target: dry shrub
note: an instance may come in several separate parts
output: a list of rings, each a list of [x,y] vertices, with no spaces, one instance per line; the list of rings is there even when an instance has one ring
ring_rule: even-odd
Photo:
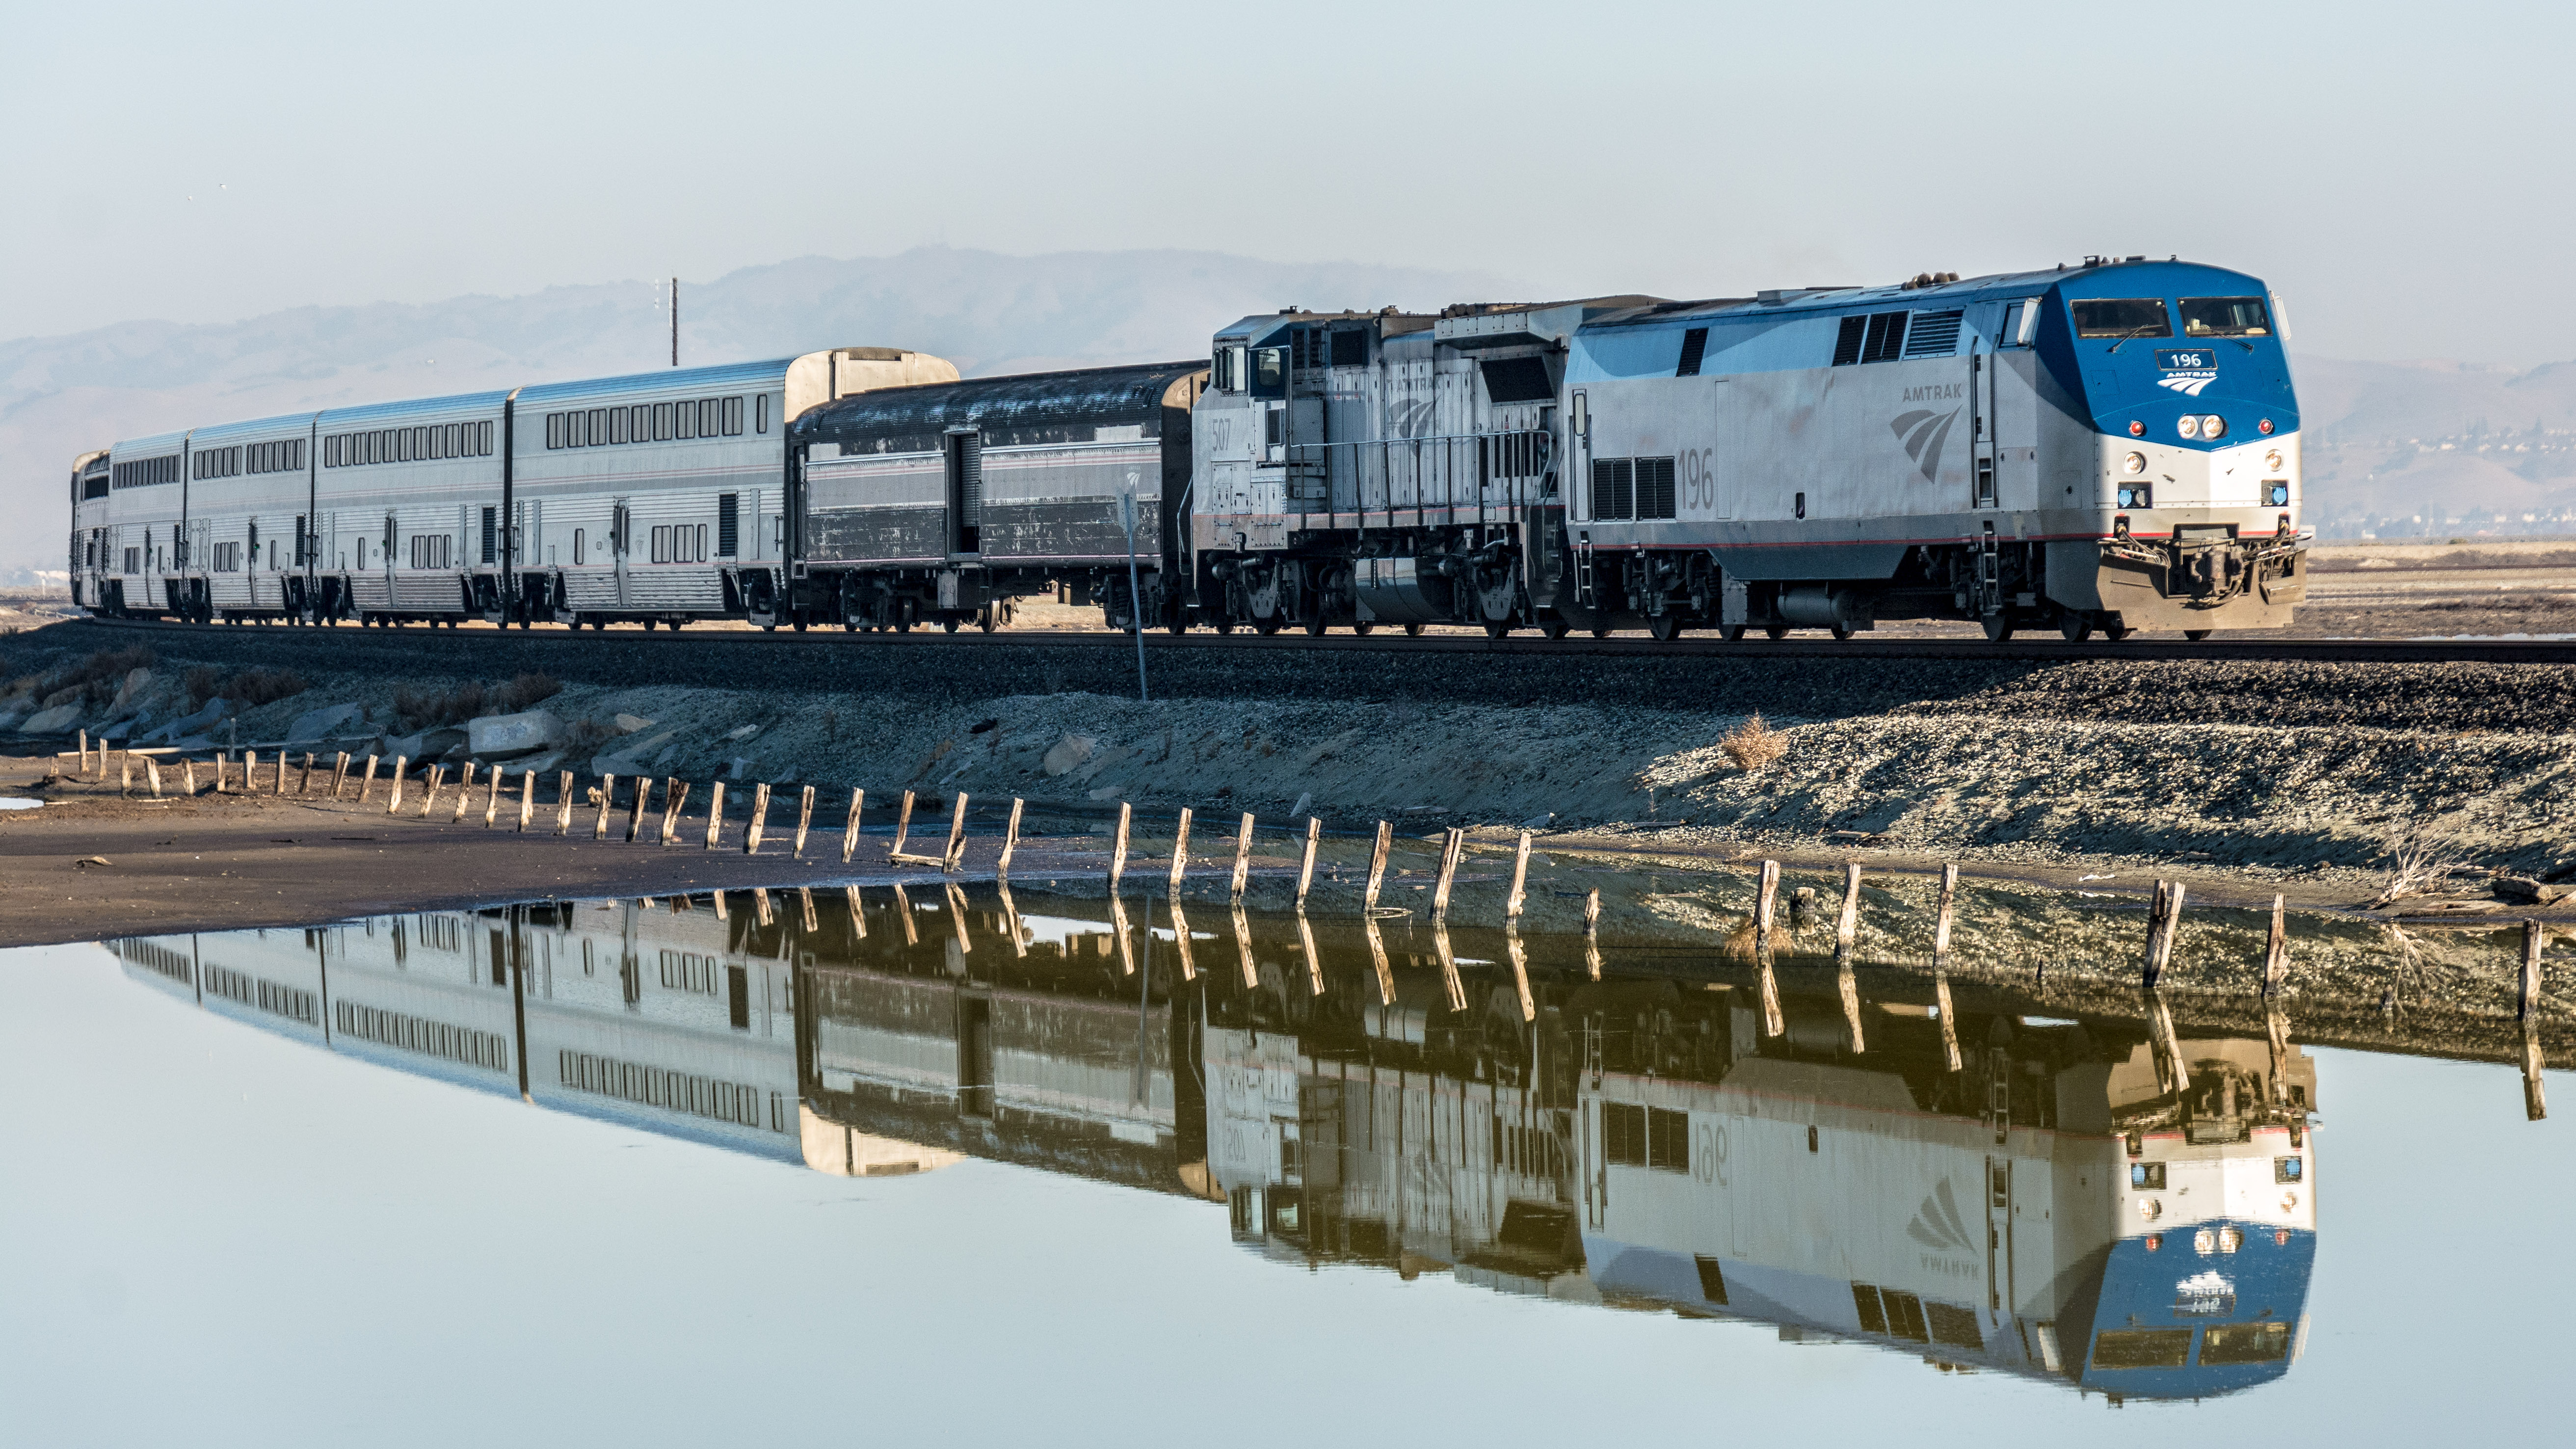
[[[197,665],[186,672],[184,684],[193,708],[202,708],[210,699],[221,698],[231,701],[240,712],[303,693],[309,686],[306,680],[294,671],[255,667],[225,676],[218,668]]]
[[[158,659],[149,645],[136,645],[121,649],[96,651],[78,663],[58,669],[34,685],[43,706],[48,708],[79,700],[92,710],[104,708],[113,698],[128,672],[136,668],[150,668]]]
[[[404,732],[461,724],[479,716],[520,712],[560,692],[561,684],[551,676],[541,673],[521,673],[505,684],[489,687],[471,680],[444,691],[401,686],[394,691],[393,708]]]
[[[2441,890],[2451,875],[2471,869],[2460,858],[2465,848],[2455,825],[2449,822],[2417,821],[2389,835],[2387,877],[2381,892],[2364,908],[2377,908],[2407,897],[2425,895]]]
[[[1769,727],[1763,716],[1757,712],[1746,719],[1731,733],[1719,741],[1718,748],[1742,771],[1751,772],[1775,762],[1785,755],[1787,746],[1784,734]]]

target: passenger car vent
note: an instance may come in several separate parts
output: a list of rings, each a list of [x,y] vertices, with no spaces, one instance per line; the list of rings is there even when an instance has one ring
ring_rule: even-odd
[[[1684,335],[1680,358],[1675,375],[1683,377],[1700,375],[1709,329],[1702,327],[1689,329]]]
[[[1953,311],[1915,313],[1902,355],[1909,358],[1950,356],[1955,352],[1963,315],[1961,311]]]
[[[1496,403],[1544,402],[1552,399],[1554,390],[1549,378],[1544,359],[1532,356],[1484,361],[1480,365],[1490,402]]]

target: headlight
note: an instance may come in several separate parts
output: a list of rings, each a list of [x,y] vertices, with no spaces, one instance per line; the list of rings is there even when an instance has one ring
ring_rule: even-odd
[[[2227,425],[2223,417],[2216,415],[2207,415],[2201,419],[2202,434],[2205,438],[2214,440],[2224,436],[2227,431]]]
[[[2140,484],[2117,489],[2116,506],[2123,509],[2138,509],[2143,510],[2152,508],[2152,486]]]
[[[2235,1253],[2241,1249],[2245,1237],[2240,1228],[2231,1226],[2220,1229],[2218,1236],[2220,1252],[2230,1254]]]
[[[2162,1208],[2160,1201],[2152,1197],[2138,1200],[2137,1209],[2143,1220],[2152,1222],[2161,1216]]]
[[[2200,418],[2195,415],[2183,415],[2178,421],[2178,429],[2180,436],[2186,439],[2198,438],[2200,431]]]
[[[2284,460],[2282,455],[2277,449],[2267,450],[2264,461],[2268,470],[2279,471],[2284,465]]]
[[[2132,475],[2143,473],[2147,466],[2147,459],[2142,453],[2133,451],[2127,454],[2123,461],[2123,471]]]
[[[2194,1249],[2200,1256],[2208,1256],[2215,1252],[2217,1247],[2217,1236],[2210,1228],[2202,1228],[2195,1232],[2193,1242]]]

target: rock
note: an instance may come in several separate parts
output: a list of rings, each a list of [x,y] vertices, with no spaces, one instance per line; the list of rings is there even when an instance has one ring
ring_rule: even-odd
[[[647,767],[643,761],[632,756],[621,754],[603,754],[593,758],[590,763],[590,774],[601,776],[613,775],[631,779],[646,772]]]
[[[1556,813],[1551,811],[1530,818],[1521,822],[1521,829],[1534,831],[1546,828],[1557,818]]]
[[[490,758],[524,755],[559,745],[563,736],[563,723],[549,711],[537,710],[515,714],[478,717],[468,721],[465,726],[470,750],[476,756]]]
[[[75,859],[74,863],[76,868],[101,867],[111,866],[111,862],[106,857],[94,855]]]
[[[652,727],[657,721],[620,711],[612,717],[612,725],[619,734],[632,734]]]
[[[5,712],[0,712],[0,733],[6,733],[15,731],[23,715],[23,711],[13,709]]]
[[[749,724],[737,728],[722,736],[728,742],[737,742],[751,737],[759,733],[762,727],[757,724]]]
[[[160,727],[145,737],[146,742],[157,740],[173,740],[182,736],[200,732],[203,728],[226,716],[232,709],[232,702],[218,697],[207,701],[203,706]]]
[[[558,771],[562,766],[564,755],[560,750],[552,750],[542,754],[510,762],[510,773],[534,773],[544,776]]]
[[[135,702],[142,693],[150,687],[154,674],[150,668],[138,667],[128,672],[118,692],[109,706],[109,714],[119,713]]]
[[[378,746],[378,752],[388,758],[401,757],[417,763],[445,758],[467,742],[467,732],[453,727],[437,727],[402,737],[384,736]]]
[[[83,715],[81,705],[75,701],[39,711],[20,725],[21,733],[31,735],[65,734],[77,725]]]
[[[1090,760],[1097,746],[1096,737],[1067,733],[1045,752],[1041,763],[1044,773],[1050,777],[1061,776],[1081,766]]]
[[[1087,798],[1092,801],[1105,801],[1116,797],[1122,793],[1124,786],[1120,784],[1114,784],[1087,791]]]
[[[2553,904],[2576,893],[2576,885],[2550,883],[2523,877],[2501,876],[2493,881],[2492,888],[2497,897],[2516,902],[2543,905]]]
[[[288,727],[284,738],[289,742],[316,741],[330,738],[358,719],[361,707],[356,704],[345,704],[305,712],[297,716]],[[217,714],[208,716],[206,722],[222,717],[220,710]],[[222,705],[229,707],[225,701],[212,701],[209,706]]]

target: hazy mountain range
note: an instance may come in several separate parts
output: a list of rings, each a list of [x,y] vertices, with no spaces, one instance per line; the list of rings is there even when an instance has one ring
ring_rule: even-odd
[[[225,324],[122,323],[68,336],[0,341],[0,501],[32,527],[7,531],[0,571],[60,568],[71,459],[121,437],[322,407],[656,369],[669,363],[668,323],[657,284],[631,282],[555,288],[522,298],[464,297],[433,304],[303,308]],[[1544,291],[1483,275],[1348,264],[1286,264],[1198,252],[1063,253],[1030,257],[926,247],[878,260],[806,258],[681,287],[681,362],[731,362],[840,345],[897,345],[944,355],[970,375],[1197,356],[1223,321],[1285,306],[1435,308],[1451,301],[1532,296]],[[2422,517],[2427,530],[2532,532],[2576,530],[2576,361],[2519,372],[2464,363],[2357,363],[2302,357],[2295,366],[2308,433],[2311,515],[2334,533]]]

